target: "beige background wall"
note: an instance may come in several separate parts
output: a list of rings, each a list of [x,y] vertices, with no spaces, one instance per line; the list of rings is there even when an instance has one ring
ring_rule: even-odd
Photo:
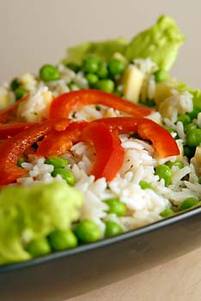
[[[158,15],[164,13],[168,14],[176,18],[187,38],[187,41],[181,52],[174,72],[177,76],[193,85],[201,86],[200,80],[201,68],[200,56],[201,50],[201,37],[200,33],[201,29],[201,2],[198,0],[131,0],[63,0],[0,0],[0,82],[7,80],[17,74],[28,71],[37,71],[41,64],[48,62],[56,62],[64,55],[64,51],[66,47],[75,43],[91,39],[101,39],[119,36],[130,37],[137,32],[153,23]]]

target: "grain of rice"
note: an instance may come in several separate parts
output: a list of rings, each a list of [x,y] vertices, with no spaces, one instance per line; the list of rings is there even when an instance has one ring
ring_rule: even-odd
[[[184,141],[185,141],[186,135],[185,135],[183,123],[180,121],[178,121],[176,125],[176,130],[180,138]]]
[[[155,79],[153,75],[151,75],[148,80],[148,98],[150,99],[154,99],[155,95],[156,86]]]

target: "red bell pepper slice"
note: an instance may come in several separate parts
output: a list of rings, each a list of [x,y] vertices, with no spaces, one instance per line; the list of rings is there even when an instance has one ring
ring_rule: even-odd
[[[138,127],[138,135],[143,139],[151,141],[154,149],[158,158],[165,158],[171,156],[176,156],[180,155],[180,151],[178,146],[176,142],[169,132],[165,129],[156,123],[148,119],[145,119],[145,122],[141,122]]]
[[[0,124],[0,139],[3,139],[8,138],[14,136],[19,133],[28,128],[32,127],[33,125],[33,123],[18,122],[16,123]]]
[[[13,137],[6,140],[0,145],[0,171],[1,169],[0,178],[0,185],[5,185],[13,182],[19,177],[25,175],[27,171],[17,166],[17,161],[30,146],[35,142],[51,130],[52,126],[51,122],[45,122],[40,124],[36,124]]]
[[[71,121],[70,119],[62,119],[60,120],[56,120],[55,124],[54,122],[53,125],[54,130],[58,132],[66,130],[66,129],[69,125]]]
[[[80,139],[88,143],[94,147],[96,154],[94,163],[91,172],[95,177],[97,179],[103,177],[105,177],[107,181],[111,181],[116,175],[123,163],[124,155],[124,149],[122,148],[120,140],[115,132],[110,131],[106,125],[102,124],[91,123],[85,127],[83,131]]]
[[[146,140],[151,141],[154,149],[158,158],[162,158],[172,156],[176,156],[180,154],[178,146],[176,142],[168,131],[164,128],[158,124],[151,120],[146,118],[138,118],[138,119],[130,117],[119,117],[115,118],[105,118],[98,120],[92,121],[95,123],[102,123],[106,125],[113,130],[118,130],[119,133],[127,133],[131,132],[136,133],[143,139]]]
[[[71,148],[73,144],[80,141],[84,141],[94,146],[96,153],[96,158],[91,172],[96,178],[105,177],[109,182],[113,179],[123,163],[123,159],[124,151],[122,147],[119,139],[117,135],[109,130],[108,127],[103,124],[90,123],[84,122],[74,122],[64,131],[59,133],[52,130],[46,137],[39,145],[39,147],[36,153],[37,155],[42,156],[60,155],[64,153]]]
[[[54,155],[59,155],[63,154],[68,150],[71,148],[74,143],[79,142],[80,136],[83,129],[87,124],[87,122],[83,121],[81,122],[74,122],[69,125],[65,131],[62,131],[58,133],[58,131],[52,131],[44,138],[42,142],[39,143],[39,146],[35,155],[48,157]]]
[[[176,142],[172,137],[169,132],[159,125],[151,120],[143,118],[121,117],[117,117],[115,118],[105,118],[94,121],[88,124],[104,124],[112,130],[117,130],[119,134],[124,133],[134,133],[138,134],[141,138],[152,142],[155,151],[158,158],[162,158],[170,156],[174,156],[179,155],[180,152]],[[64,153],[70,149],[74,143],[79,142],[81,133],[83,129],[87,124],[86,122],[79,122],[81,123],[74,122],[63,132],[58,133],[54,132],[49,133],[45,139],[41,142],[38,149],[37,154],[43,156],[60,155]]]
[[[85,90],[75,91],[63,94],[54,99],[51,105],[49,115],[50,119],[59,119],[69,117],[69,114],[75,111],[84,106],[89,105],[101,105],[108,106],[133,116],[134,117],[143,117],[148,115],[154,111],[149,108],[139,105],[130,102],[130,101],[126,100],[114,95],[100,91],[96,90],[92,90],[88,89],[89,90]]]
[[[36,123],[18,122],[14,123],[10,123],[2,124],[0,122],[0,139],[4,139],[12,137],[26,129],[27,129],[31,127]],[[53,123],[53,129],[54,127],[55,131],[63,131],[66,129],[70,122],[70,120],[66,119],[65,119],[57,121],[54,125]]]

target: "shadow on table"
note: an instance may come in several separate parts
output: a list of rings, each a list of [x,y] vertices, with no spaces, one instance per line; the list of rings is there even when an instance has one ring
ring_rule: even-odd
[[[58,301],[65,300],[74,296],[79,295],[96,288],[101,287],[126,278],[150,268],[153,266],[184,254],[196,248],[201,245],[201,219],[199,215],[189,219],[137,237],[132,238],[100,248],[81,253],[82,254],[57,259],[49,262],[20,270],[0,274],[0,301]]]

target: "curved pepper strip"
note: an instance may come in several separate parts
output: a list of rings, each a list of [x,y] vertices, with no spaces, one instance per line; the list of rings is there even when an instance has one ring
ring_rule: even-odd
[[[105,118],[93,121],[89,123],[85,122],[81,122],[79,123],[75,122],[69,125],[69,126],[65,131],[58,133],[52,132],[40,143],[37,154],[42,156],[61,155],[70,149],[73,144],[83,140],[89,143],[94,141],[95,148],[97,155],[97,160],[92,171],[96,178],[104,175],[109,181],[116,175],[120,167],[120,159],[115,161],[115,156],[122,153],[119,151],[120,147],[117,141],[117,134],[127,133],[137,133],[141,138],[152,142],[152,144],[158,158],[162,158],[170,156],[176,156],[180,154],[179,148],[169,132],[159,125],[151,120],[144,118],[120,117],[115,118]],[[114,160],[105,161],[101,154],[104,154],[103,149],[105,150],[107,160],[107,150],[109,143],[107,145],[107,135],[104,136],[104,131],[106,132],[105,128],[107,128],[116,138],[109,138],[117,142],[113,144],[117,146],[117,154],[115,155],[115,151],[113,152]],[[102,163],[99,162],[103,162],[107,163],[104,168]],[[99,159],[99,149],[101,153],[100,160]],[[118,168],[114,168],[115,164]],[[120,155],[119,158],[123,158]]]
[[[84,121],[80,122],[73,122],[69,125],[65,131],[61,131],[59,134],[58,131],[51,131],[43,140],[43,141],[39,143],[39,146],[35,155],[48,157],[50,156],[57,155],[61,155],[71,148],[74,143],[79,142],[80,137],[81,133],[84,128],[88,123]]]
[[[26,129],[30,128],[34,125],[36,125],[36,123],[21,122],[17,122],[15,123],[11,123],[1,124],[0,122],[0,139],[4,139],[12,137]],[[57,131],[64,131],[67,127],[69,125],[70,121],[69,119],[63,119],[58,121],[54,124],[52,124],[52,125],[56,132]]]
[[[80,140],[88,143],[94,147],[96,154],[94,163],[91,172],[95,177],[96,179],[104,177],[109,181],[113,180],[123,163],[124,155],[124,149],[122,148],[120,139],[118,137],[117,133],[110,131],[106,125],[102,124],[97,124],[92,122],[85,127],[81,135]]]
[[[145,119],[145,121],[138,125],[138,129],[137,132],[139,136],[143,139],[151,141],[154,149],[158,158],[165,158],[171,156],[176,156],[180,155],[180,151],[178,146],[176,142],[168,131],[156,123],[148,119]]]
[[[40,124],[36,124],[13,137],[6,140],[0,145],[0,171],[1,169],[0,178],[0,185],[5,185],[13,182],[19,177],[25,175],[27,171],[17,166],[17,161],[30,146],[35,142],[50,131],[52,128],[52,124],[49,122],[45,122]]]
[[[130,117],[118,117],[114,118],[105,118],[93,121],[95,123],[102,123],[106,125],[113,130],[118,130],[118,132],[124,134],[131,133],[135,133],[139,135],[139,137],[145,140],[151,141],[154,149],[158,158],[163,158],[171,156],[176,156],[180,154],[178,146],[176,142],[168,131],[164,128],[158,124],[151,120],[146,118],[138,118],[138,119]]]
[[[19,133],[26,129],[27,129],[33,126],[33,123],[17,122],[19,123],[4,124],[0,124],[0,139],[5,139],[14,136]]]
[[[152,144],[158,158],[162,158],[170,156],[176,156],[180,154],[177,144],[168,131],[156,123],[151,120],[144,118],[120,117],[115,117],[113,118],[105,118],[93,121],[89,124],[103,124],[110,128],[111,130],[115,130],[119,133],[134,133],[138,134],[141,138],[152,142]],[[38,155],[46,156],[55,155],[60,155],[64,153],[70,149],[73,143],[75,143],[79,141],[82,129],[86,126],[87,122],[78,123],[74,122],[68,127],[66,131],[58,133],[50,133],[47,137],[39,146],[38,151]]]
[[[119,140],[118,135],[110,131],[106,125],[102,124],[90,123],[82,121],[84,122],[75,122],[69,125],[69,127],[64,131],[59,133],[52,130],[40,144],[36,154],[40,156],[44,156],[48,157],[54,155],[60,155],[64,153],[71,148],[73,144],[83,140],[91,145],[95,148],[96,155],[94,164],[91,172],[96,178],[105,177],[108,181],[112,180],[120,168],[123,162],[124,151]]]
[[[63,94],[54,99],[51,105],[49,113],[49,119],[59,119],[69,117],[70,113],[74,112],[84,106],[89,105],[102,105],[110,107],[118,110],[128,114],[134,117],[143,117],[148,115],[154,111],[152,109],[143,106],[132,103],[130,101],[126,100],[114,95],[100,91],[96,90],[92,90],[88,89],[88,90],[73,91],[68,93]]]
[[[59,120],[56,120],[56,122],[53,122],[53,129],[58,132],[60,132],[66,130],[66,129],[69,125],[71,121],[70,119],[63,119]]]

